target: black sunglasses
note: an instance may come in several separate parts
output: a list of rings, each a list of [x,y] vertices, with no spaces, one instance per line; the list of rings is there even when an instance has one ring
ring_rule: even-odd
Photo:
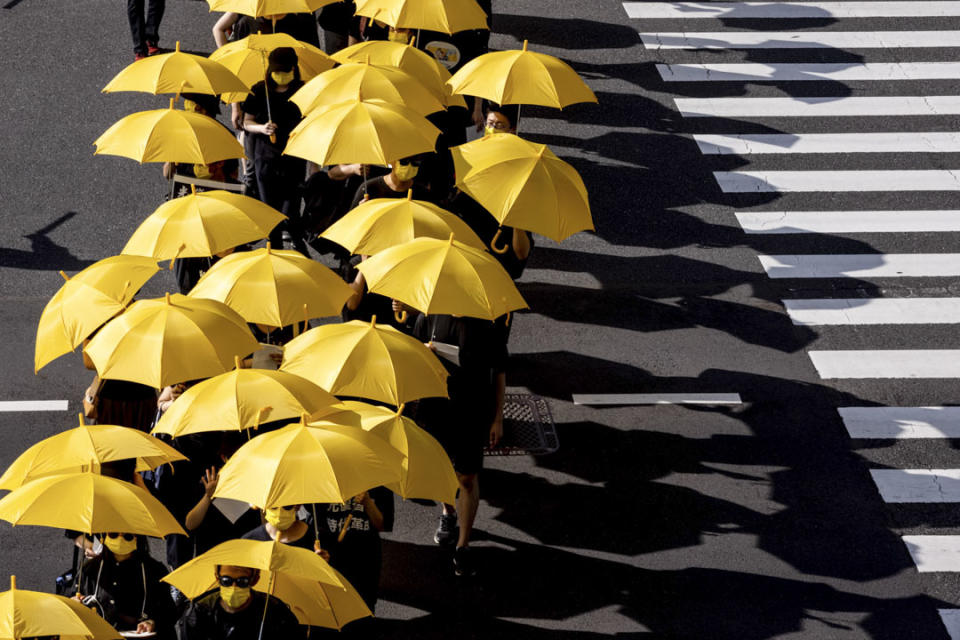
[[[122,536],[125,541],[131,541],[135,539],[135,535],[130,533],[108,532],[110,533],[106,533],[106,537],[114,539]]]
[[[235,578],[231,576],[222,575],[218,577],[219,584],[224,587],[232,587],[235,583],[238,588],[248,588],[251,584],[252,578],[249,576],[243,576]]]
[[[403,166],[411,165],[419,167],[422,163],[422,159],[404,159],[402,160],[398,160],[397,163],[398,165]]]

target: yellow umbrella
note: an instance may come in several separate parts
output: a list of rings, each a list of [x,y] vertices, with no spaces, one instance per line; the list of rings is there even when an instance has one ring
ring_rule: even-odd
[[[320,74],[301,87],[290,99],[305,115],[319,108],[345,102],[364,100],[375,100],[407,106],[421,115],[426,115],[444,110],[443,102],[413,76],[396,67],[373,64],[365,61],[348,63]]]
[[[159,207],[139,225],[123,249],[123,254],[153,257],[164,260],[180,257],[207,257],[242,244],[263,239],[285,216],[271,207],[252,197],[220,190],[190,193],[192,194],[170,200]]]
[[[218,484],[214,496],[242,500],[261,508],[265,508],[322,502],[341,503],[367,490],[399,480],[402,455],[381,439],[355,427],[324,423],[324,428],[309,427],[302,422],[256,436],[240,448],[221,469]]]
[[[423,397],[447,396],[447,372],[436,356],[421,342],[396,330],[388,325],[377,325],[375,319],[369,323],[357,320],[341,324],[328,324],[310,330],[286,344],[281,370],[301,376],[337,395],[367,398],[397,405]]]
[[[530,142],[511,134],[493,134],[451,149],[454,161],[457,186],[488,210],[501,224],[536,232],[560,242],[577,231],[594,228],[586,188],[581,177],[573,167],[559,158],[544,145]]]
[[[284,153],[310,160],[320,165],[360,163],[365,164],[387,164],[413,155],[434,151],[440,130],[419,114],[405,106],[371,101],[356,101],[318,109],[310,114],[292,131]]]
[[[220,260],[201,278],[189,294],[190,299],[207,298],[222,302],[237,312],[248,322],[280,327],[314,318],[339,315],[345,302],[353,295],[353,291],[344,281],[328,268],[296,251],[272,250],[269,244],[265,247],[254,251],[235,253]]]
[[[44,308],[39,321],[35,351],[35,372],[57,357],[73,350],[101,325],[125,308],[139,290],[159,269],[155,260],[137,256],[125,256],[121,255],[103,259],[89,266],[71,278],[61,271],[65,282]]]
[[[10,577],[10,590],[0,593],[0,640],[14,640],[50,636],[59,636],[62,640],[66,638],[82,638],[86,640],[118,640],[123,637],[108,623],[91,609],[76,600],[53,594],[28,590],[17,589],[15,576]]]
[[[217,566],[227,565],[253,568],[260,571],[259,581],[252,587],[256,590],[273,595],[288,605],[301,624],[337,628],[356,618],[372,615],[357,592],[344,577],[321,558],[309,550],[273,541],[259,541],[238,539],[224,542],[183,565],[162,579],[192,599],[218,587],[215,574]]]
[[[496,259],[488,253],[460,243],[451,237],[446,241],[429,238],[421,238],[390,248],[360,263],[358,267],[365,277],[369,290],[400,301],[426,314],[451,314],[493,320],[507,313],[527,306],[510,277]]]
[[[137,61],[129,65],[110,81],[103,89],[104,93],[127,91],[145,92],[154,94],[169,93],[194,93],[218,95],[227,92],[247,92],[250,86],[224,66],[205,57],[180,51],[180,42],[177,40],[175,52],[151,56]]]
[[[222,160],[245,157],[243,148],[229,130],[216,120],[206,115],[175,109],[171,98],[169,108],[134,113],[119,120],[100,136],[93,144],[97,147],[95,154],[117,155],[130,158],[141,162],[165,162],[199,164],[209,164]]]
[[[500,104],[526,104],[560,108],[582,102],[597,102],[595,95],[571,67],[559,59],[549,55],[528,51],[528,43],[524,40],[523,49],[494,52],[481,55],[461,67],[447,83],[454,93],[482,97]]]
[[[119,532],[161,537],[171,534],[187,535],[176,520],[159,501],[146,491],[128,482],[90,472],[44,476],[30,481],[0,499],[0,518],[14,525],[34,525],[74,530],[91,534],[109,532]]]
[[[324,6],[335,3],[341,0],[207,0],[211,12],[215,11],[224,12],[233,12],[256,17],[271,16],[289,13],[311,13]]]
[[[87,345],[85,352],[92,360],[101,379],[127,380],[158,388],[186,381],[210,377],[231,369],[236,356],[247,356],[259,347],[242,317],[222,303],[211,300],[191,298],[178,294],[166,294],[166,298],[137,301],[125,312],[105,325]]]
[[[0,489],[14,489],[35,478],[52,474],[95,470],[104,462],[135,458],[138,471],[144,471],[187,458],[171,447],[154,437],[135,429],[114,425],[86,425],[81,414],[79,426],[47,438],[30,447],[15,460],[0,477]]]
[[[326,415],[340,411],[336,398],[312,382],[291,373],[261,369],[236,369],[201,382],[186,390],[161,417],[153,431],[176,437],[189,434],[213,431],[237,431],[257,427],[262,423],[298,417],[304,413]]]
[[[488,29],[487,15],[474,0],[356,0],[356,15],[366,16],[378,20],[396,28],[411,29],[422,29],[452,34],[459,31],[475,29]]]
[[[373,255],[392,246],[404,243],[419,237],[447,239],[452,233],[457,241],[484,250],[485,245],[468,225],[457,216],[429,202],[412,199],[412,189],[406,199],[396,198],[380,198],[363,202],[323,232],[322,236],[344,247],[353,254],[364,255]]]
[[[454,505],[459,483],[449,456],[438,441],[409,418],[402,416],[403,405],[395,412],[387,408],[354,401],[345,401],[344,405],[360,415],[361,425],[364,430],[384,439],[404,455],[400,482],[386,485],[391,490],[407,499],[428,499]]]

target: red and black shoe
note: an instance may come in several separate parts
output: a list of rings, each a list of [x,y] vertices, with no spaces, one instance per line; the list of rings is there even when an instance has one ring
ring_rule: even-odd
[[[147,42],[147,55],[150,56],[156,55],[162,51],[158,46],[158,43],[152,42]]]
[[[138,61],[146,58],[148,55],[143,53],[135,52],[135,61]]]

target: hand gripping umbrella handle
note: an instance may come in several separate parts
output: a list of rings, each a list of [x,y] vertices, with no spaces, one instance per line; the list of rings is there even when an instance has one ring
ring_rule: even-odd
[[[498,228],[496,233],[490,242],[490,249],[495,253],[499,254],[503,254],[507,252],[510,246],[506,244],[502,247],[497,247],[496,244],[500,237],[502,232],[502,228]]]

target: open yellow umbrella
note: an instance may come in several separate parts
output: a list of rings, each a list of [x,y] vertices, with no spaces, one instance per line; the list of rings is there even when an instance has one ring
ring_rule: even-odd
[[[375,317],[372,322],[355,321],[339,324],[328,324],[310,330],[286,344],[281,370],[301,376],[337,395],[372,399],[397,405],[423,397],[447,397],[447,372],[434,353],[419,341],[398,331],[388,325],[377,325]]]
[[[134,113],[123,118],[114,124],[94,142],[96,149],[95,154],[117,155],[130,158],[141,162],[165,162],[199,164],[210,164],[222,160],[245,157],[243,147],[226,127],[211,117],[174,108],[174,99],[170,99],[169,108]]]
[[[353,254],[364,255],[373,255],[385,249],[421,237],[447,239],[452,233],[457,241],[484,250],[485,245],[471,228],[459,217],[427,201],[413,200],[411,189],[406,199],[396,198],[379,198],[361,203],[324,231],[321,236],[344,247]]]
[[[15,640],[51,636],[56,636],[62,639],[109,640],[119,640],[123,637],[108,623],[96,613],[76,600],[57,595],[17,588],[15,576],[10,577],[10,590],[0,593],[0,640]]]
[[[231,71],[219,63],[205,57],[180,51],[180,42],[177,40],[175,52],[151,56],[134,62],[126,67],[103,88],[104,93],[127,91],[145,92],[153,94],[172,93],[194,93],[218,95],[227,92],[247,92],[250,84],[244,82]]]
[[[405,106],[371,101],[355,101],[318,109],[309,114],[292,132],[283,153],[307,159],[321,165],[360,163],[365,164],[387,164],[406,157],[434,151],[440,130],[419,114]]]
[[[353,291],[344,281],[328,268],[296,251],[273,250],[268,243],[266,247],[254,251],[235,253],[220,260],[201,278],[189,294],[192,299],[203,298],[221,301],[241,315],[246,321],[279,328],[312,318],[339,315],[345,302],[353,295]]]
[[[488,253],[456,241],[451,237],[447,241],[424,237],[383,251],[358,265],[366,280],[369,290],[400,301],[426,314],[451,314],[493,320],[507,313],[527,306],[509,275],[494,257]]]
[[[345,401],[344,405],[359,414],[363,429],[385,440],[404,455],[399,482],[385,486],[406,499],[428,499],[454,505],[459,483],[449,456],[438,441],[409,418],[402,415],[403,406],[394,411],[387,408],[354,401]]]
[[[577,231],[594,228],[586,188],[581,177],[573,167],[559,158],[545,145],[530,142],[511,134],[494,134],[451,148],[456,174],[456,185],[484,207],[502,224],[539,233],[560,242]]]
[[[302,422],[254,437],[238,449],[222,468],[214,496],[245,501],[258,507],[265,508],[322,502],[341,503],[367,490],[399,480],[402,455],[381,439],[356,427],[324,423],[324,428],[309,427]]]
[[[211,12],[215,11],[224,12],[233,12],[255,17],[271,16],[289,13],[311,13],[324,6],[335,3],[341,0],[207,0]]]
[[[107,258],[94,263],[72,277],[60,272],[65,282],[44,308],[39,321],[35,351],[35,372],[56,358],[75,349],[92,333],[105,322],[124,309],[138,291],[159,269],[155,260],[143,257],[122,255]]]
[[[396,28],[411,29],[421,29],[452,34],[459,31],[475,29],[489,29],[486,14],[474,0],[356,0],[356,15],[366,16],[378,20]]]
[[[14,489],[35,478],[53,474],[97,470],[100,464],[116,460],[136,459],[136,471],[144,471],[187,458],[176,450],[156,438],[136,429],[114,425],[86,425],[81,414],[79,426],[47,438],[33,445],[18,457],[0,477],[0,489]]]
[[[14,525],[34,525],[74,530],[90,534],[109,532],[120,532],[160,537],[172,534],[187,535],[177,521],[160,502],[146,491],[128,482],[90,472],[44,476],[30,481],[0,499],[0,518]]]
[[[153,431],[175,437],[190,434],[214,431],[237,431],[257,427],[262,423],[298,417],[304,413],[324,415],[342,412],[342,407],[337,407],[338,399],[313,383],[292,373],[263,369],[235,369],[199,383],[186,390],[161,417]]]
[[[258,344],[242,317],[222,303],[213,300],[166,294],[166,298],[141,300],[132,305],[122,314],[105,325],[87,345],[84,352],[92,359],[100,378],[134,381],[159,389],[176,383],[210,377],[231,369],[236,355],[244,357],[258,349]]]

